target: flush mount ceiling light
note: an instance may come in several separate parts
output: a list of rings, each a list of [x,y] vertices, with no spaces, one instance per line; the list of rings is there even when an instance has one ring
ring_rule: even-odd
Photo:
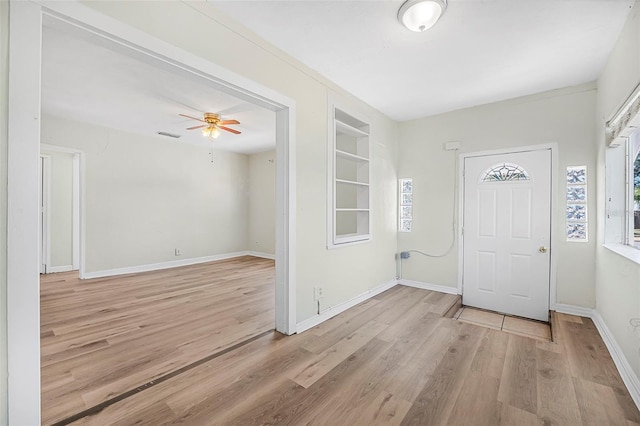
[[[432,27],[439,19],[445,10],[447,5],[447,0],[407,0],[401,7],[398,12],[398,20],[406,27],[410,30],[416,32],[422,32]]]

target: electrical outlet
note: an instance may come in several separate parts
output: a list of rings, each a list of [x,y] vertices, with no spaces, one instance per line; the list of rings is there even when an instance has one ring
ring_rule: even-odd
[[[181,256],[181,250],[179,248],[175,248],[175,256]]]
[[[321,287],[314,287],[314,300],[316,300],[316,301],[322,298],[323,298],[323,288]]]

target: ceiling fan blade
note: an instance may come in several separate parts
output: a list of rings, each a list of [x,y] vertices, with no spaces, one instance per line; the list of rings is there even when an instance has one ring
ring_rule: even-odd
[[[200,121],[204,123],[206,123],[207,122],[199,118],[197,118],[190,116],[182,114],[177,114],[180,116],[195,120]]]
[[[193,130],[206,127],[209,125],[198,125],[200,126],[196,126],[185,129],[187,130]]]
[[[218,126],[218,127],[220,130],[224,130],[230,132],[234,134],[241,134],[241,132],[234,129],[233,129],[226,127],[222,126]]]
[[[234,119],[232,120],[224,120],[219,122],[219,124],[224,125],[236,124],[240,124],[240,122]]]

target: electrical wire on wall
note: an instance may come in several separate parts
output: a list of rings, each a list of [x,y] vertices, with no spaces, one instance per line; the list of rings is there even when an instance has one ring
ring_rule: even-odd
[[[451,242],[447,249],[442,253],[435,254],[416,249],[413,249],[401,252],[398,257],[399,259],[399,273],[398,277],[402,279],[402,260],[410,257],[410,253],[415,253],[432,258],[441,258],[450,254],[456,242],[456,218],[457,200],[458,196],[457,194],[458,160],[457,155],[458,148],[454,148],[454,157],[453,155],[454,163],[453,195],[451,219]]]

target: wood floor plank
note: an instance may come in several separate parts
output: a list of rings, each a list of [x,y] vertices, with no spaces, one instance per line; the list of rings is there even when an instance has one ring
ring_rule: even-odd
[[[442,317],[461,299],[459,295],[449,294],[445,294],[435,303],[429,299],[425,302],[430,304],[430,312],[438,316]]]
[[[500,379],[472,372],[465,378],[465,382],[448,419],[447,424],[457,425],[482,426],[491,426],[497,424],[500,414],[500,406],[497,398],[500,384]]]
[[[252,424],[274,424],[293,425],[304,424],[314,418],[320,413],[328,413],[329,407],[326,403],[334,393],[340,390],[343,380],[346,380],[366,364],[369,358],[377,355],[389,347],[389,343],[374,338],[336,367],[330,372],[308,389],[298,387],[296,392],[292,392],[286,399],[279,396],[275,399],[281,403],[277,407],[273,407],[273,399],[269,398],[259,404],[254,408],[241,416],[233,419],[230,423],[239,425]]]
[[[452,300],[449,295],[399,285],[299,335],[285,336],[274,333],[264,335],[126,398],[74,424],[109,425],[147,424],[152,425],[186,424],[191,425],[394,425],[403,424],[464,425],[503,425],[508,426],[606,424],[638,426],[640,415],[618,374],[607,365],[591,368],[592,362],[612,362],[607,352],[601,352],[598,333],[590,320],[564,315],[558,317],[554,343],[546,343],[437,316]],[[207,292],[206,269],[201,267],[186,279],[174,272],[177,287],[168,289],[169,300],[188,298],[193,315],[192,333],[184,343],[156,348],[153,354],[144,354],[147,344],[154,345],[147,328],[156,327],[175,337],[189,328],[186,320],[163,325],[161,315],[144,322],[139,340],[146,343],[129,349],[137,361],[128,360],[122,354],[127,333],[136,333],[123,327],[130,321],[139,321],[143,312],[119,293],[114,299],[131,311],[121,316],[87,298],[86,287],[81,292],[97,318],[86,319],[93,324],[86,328],[96,343],[85,348],[90,354],[99,354],[106,341],[109,346],[120,348],[113,361],[122,365],[127,374],[117,373],[112,384],[103,372],[95,375],[95,383],[87,381],[87,366],[74,360],[83,352],[82,346],[65,346],[61,341],[77,342],[78,334],[58,312],[49,324],[61,333],[60,337],[44,331],[43,338],[61,350],[48,354],[48,381],[42,395],[61,405],[49,409],[52,417],[105,398],[132,376],[167,363],[162,371],[170,370],[176,354],[178,360],[211,347],[209,340],[224,341],[231,339],[234,320],[241,336],[263,324],[254,317],[264,311],[256,305],[243,307],[232,295],[238,290],[249,299],[262,292],[258,284],[240,289],[233,273],[225,269],[222,284]],[[165,302],[149,277],[143,277],[141,299],[152,304]],[[212,315],[221,325],[208,340],[205,311],[207,306],[214,306]],[[124,334],[115,333],[114,344],[100,332],[100,324],[109,324],[109,317]],[[55,287],[50,294],[68,309],[68,293]],[[107,281],[99,284],[101,297],[108,297]]]
[[[560,326],[563,330],[562,335],[573,377],[582,378],[597,383],[608,385],[614,383],[616,387],[625,387],[621,379],[604,343],[591,319],[583,318],[580,322],[568,321],[564,320],[560,322]]]
[[[340,387],[321,403],[309,410],[302,422],[313,424],[326,424],[331,423],[333,419],[339,419],[346,424],[356,424],[361,413],[365,411],[375,400],[379,394],[384,376],[379,368],[394,368],[388,364],[389,359],[390,345],[386,349],[374,354],[357,368],[350,371],[350,380],[361,385],[357,386]]]
[[[559,354],[545,350],[537,349],[537,410],[538,417],[542,419],[545,424],[554,425],[576,425],[581,424],[582,420],[574,388],[569,366],[566,358]]]
[[[379,333],[386,325],[372,321],[365,326],[338,342],[326,350],[312,358],[298,370],[293,370],[289,373],[288,377],[301,386],[308,388],[352,354],[358,349],[363,346]]]
[[[404,357],[400,357],[398,362],[399,368],[386,374],[387,378],[382,385],[382,389],[389,392],[399,399],[408,401],[412,403],[416,400],[426,385],[433,377],[434,372],[443,359],[448,355],[448,349],[457,339],[463,324],[455,321],[440,320],[437,327],[419,343],[418,349],[410,359],[405,361]]]
[[[502,402],[512,406],[529,412],[537,415],[537,370],[536,347],[535,340],[510,334],[498,398]]]
[[[382,303],[378,303],[355,316],[344,321],[341,326],[323,334],[309,344],[304,348],[315,353],[320,353],[333,345],[336,340],[342,339],[372,320],[382,323],[387,324],[401,316],[401,313],[418,303],[420,299],[415,297],[416,293],[414,288],[409,288],[408,291],[398,292],[390,292],[389,297],[384,299]]]
[[[447,348],[442,348],[447,352],[434,371],[432,376],[413,403],[411,408],[403,420],[402,425],[440,425],[445,423],[463,386],[465,378],[469,372],[472,361],[480,341],[486,332],[486,329],[463,323],[460,329],[460,333],[455,341]]]
[[[611,387],[592,382],[582,379],[574,378],[573,383],[579,404],[579,408],[584,425],[608,425],[615,426],[626,425],[627,421],[622,410],[621,410],[613,390]]]
[[[399,374],[404,374],[412,380],[417,379],[414,385],[407,386],[414,391],[410,393],[412,400],[426,382],[426,378],[432,370],[428,367],[428,363],[423,363],[415,360],[416,349],[422,348],[415,342],[426,342],[437,329],[437,321],[424,322],[424,318],[415,324],[424,326],[416,328],[408,327],[415,332],[410,340],[402,332],[389,348],[373,357],[361,368],[351,376],[351,380],[362,385],[356,386],[343,387],[326,402],[326,406],[331,408],[318,410],[318,414],[310,422],[324,424],[332,418],[339,418],[346,424],[359,424],[362,413],[368,412],[376,404],[375,400],[383,393],[390,394],[386,389],[393,389],[392,382],[397,381]],[[402,398],[405,393],[398,391],[397,395],[392,395],[388,408],[397,403],[399,408],[405,413],[404,407],[408,403],[410,409],[411,402]],[[401,413],[393,410],[386,415],[393,416],[394,421],[402,421],[397,416]],[[407,359],[407,354],[414,354],[412,359]],[[381,338],[379,333],[376,338]],[[408,380],[404,380],[405,386]]]
[[[371,307],[379,303],[379,300],[375,298],[371,298],[351,308],[345,312],[338,318],[334,317],[322,323],[308,331],[308,332],[317,336],[321,336],[327,333],[343,327],[345,323]],[[391,294],[392,289],[382,294]]]
[[[503,333],[497,330],[489,329],[482,340],[472,363],[471,371],[498,379],[502,377],[507,348],[509,337],[508,333]]]
[[[382,391],[375,400],[360,413],[358,413],[357,418],[352,424],[373,425],[371,426],[384,425],[393,426],[401,424],[402,420],[406,415],[412,404],[407,401],[402,400],[387,392]]]
[[[538,426],[543,424],[537,415],[517,408],[505,403],[499,403],[502,407],[500,411],[500,416],[499,421],[495,424],[502,426]]]
[[[44,424],[49,424],[90,407],[262,332],[274,328],[274,286],[275,270],[274,261],[246,256],[227,260],[145,273],[80,281],[75,273],[51,274],[41,276],[41,313],[42,417]]]

